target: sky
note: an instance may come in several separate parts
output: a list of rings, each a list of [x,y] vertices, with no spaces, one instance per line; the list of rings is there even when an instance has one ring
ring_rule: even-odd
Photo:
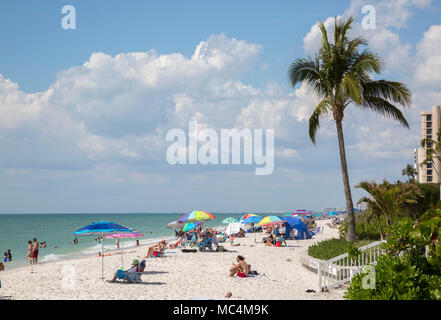
[[[355,187],[360,181],[403,180],[401,172],[408,162],[413,164],[413,149],[418,147],[420,139],[420,112],[441,104],[441,0],[270,1],[105,1],[101,0],[37,1],[4,0],[0,4],[0,198],[0,213],[145,212],[184,212],[195,209],[216,212],[267,212],[345,207],[335,126],[332,120],[324,118],[317,136],[317,145],[313,146],[307,135],[308,118],[319,101],[302,84],[291,89],[287,76],[288,65],[296,59],[314,54],[320,44],[318,20],[331,27],[335,17],[355,16],[353,35],[362,35],[368,40],[370,49],[381,55],[386,66],[378,78],[404,82],[412,91],[413,106],[403,111],[411,129],[402,128],[392,120],[350,107],[343,120],[351,189],[355,203],[364,193]],[[222,129],[274,129],[275,164],[272,175],[256,176],[254,165],[171,165],[166,161],[167,131],[177,127],[187,133],[189,120],[196,120],[201,128]],[[364,5],[373,5],[376,12],[376,29],[365,30],[362,26]],[[63,29],[63,5],[75,7],[76,29]]]

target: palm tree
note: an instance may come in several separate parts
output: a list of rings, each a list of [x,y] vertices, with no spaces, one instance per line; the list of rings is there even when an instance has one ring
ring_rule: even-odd
[[[421,140],[421,145],[426,151],[426,155],[425,160],[419,165],[422,166],[425,164],[432,164],[432,167],[435,171],[438,176],[440,176],[439,172],[438,172],[436,167],[434,164],[434,159],[441,161],[441,129],[437,132],[437,136],[436,140],[427,138]]]
[[[402,171],[402,175],[405,176],[407,176],[409,179],[409,181],[414,181],[415,179],[416,174],[417,176],[417,172],[416,170],[411,164],[407,164],[406,169],[405,167]]]
[[[399,182],[392,184],[385,180],[384,179],[382,184],[378,184],[374,182],[361,181],[356,187],[364,190],[369,193],[370,197],[362,197],[357,203],[366,203],[373,215],[375,215],[378,221],[379,231],[382,241],[384,238],[384,234],[381,225],[381,217],[384,217],[387,225],[392,226],[393,218],[402,215],[405,210],[409,205],[417,203],[418,199],[424,196],[422,192],[415,183],[410,182],[404,183]]]
[[[290,66],[288,73],[290,84],[294,87],[301,82],[305,82],[309,89],[321,99],[311,116],[309,120],[309,134],[311,141],[315,145],[315,136],[320,124],[320,119],[327,114],[331,114],[335,120],[340,154],[341,168],[348,215],[348,231],[346,239],[350,241],[356,241],[354,210],[349,181],[342,124],[346,107],[353,105],[362,110],[371,110],[396,120],[408,129],[408,124],[402,113],[393,103],[408,107],[411,103],[411,94],[408,88],[402,83],[383,80],[373,80],[372,72],[379,74],[383,64],[381,58],[366,48],[360,49],[368,43],[361,37],[349,38],[347,34],[350,29],[354,19],[351,17],[342,21],[335,19],[334,30],[334,42],[330,43],[325,25],[320,21],[319,26],[322,34],[321,47],[315,57],[309,57],[295,60]]]
[[[426,151],[426,155],[425,160],[419,165],[421,166],[430,164],[437,175],[437,176],[441,178],[440,173],[437,169],[434,159],[441,161],[441,129],[439,130],[438,130],[436,139],[434,139],[426,138],[421,141],[421,145]],[[440,186],[440,200],[441,198],[441,184]]]

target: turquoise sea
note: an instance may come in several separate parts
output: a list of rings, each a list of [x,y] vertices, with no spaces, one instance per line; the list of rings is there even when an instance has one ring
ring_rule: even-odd
[[[87,255],[96,255],[101,249],[101,244],[97,244],[94,237],[78,237],[79,243],[75,245],[71,242],[74,238],[73,232],[95,221],[109,221],[131,227],[144,234],[145,238],[138,238],[141,245],[158,241],[163,238],[169,238],[175,235],[174,230],[166,228],[167,223],[178,220],[184,213],[163,213],[159,214],[151,213],[126,213],[122,214],[0,214],[0,249],[1,261],[3,261],[3,253],[10,248],[13,260],[5,263],[6,268],[16,267],[30,263],[25,259],[28,240],[35,238],[40,242],[46,241],[48,247],[39,249],[39,263],[72,258]],[[222,221],[228,217],[239,218],[243,213],[218,214],[213,213],[217,218],[207,222],[203,225],[215,227],[223,226]],[[136,246],[136,239],[120,240],[124,249]],[[105,239],[105,250],[116,250],[115,240],[111,239]]]

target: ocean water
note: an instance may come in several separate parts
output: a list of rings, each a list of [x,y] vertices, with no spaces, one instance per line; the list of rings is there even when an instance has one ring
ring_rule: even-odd
[[[141,245],[156,242],[164,238],[174,237],[174,230],[166,228],[167,223],[178,220],[184,213],[156,214],[152,213],[144,214],[139,213],[133,214],[126,213],[124,214],[0,214],[0,251],[1,261],[3,261],[3,253],[10,248],[12,255],[12,262],[5,262],[6,268],[18,267],[30,263],[26,259],[27,241],[37,237],[38,242],[46,241],[48,247],[39,249],[39,263],[42,263],[88,255],[96,255],[101,249],[101,244],[95,243],[95,237],[78,237],[79,243],[75,245],[72,242],[75,237],[72,232],[95,221],[110,221],[133,228],[146,236],[138,239]],[[222,221],[228,217],[239,218],[243,213],[235,214],[214,214],[216,219],[206,222],[204,226],[218,227],[223,226]],[[105,251],[116,250],[115,239],[104,239]],[[136,246],[136,239],[119,240],[125,249]]]

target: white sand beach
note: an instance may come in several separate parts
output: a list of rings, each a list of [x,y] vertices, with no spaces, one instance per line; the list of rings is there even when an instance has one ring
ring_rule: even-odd
[[[111,279],[121,263],[121,255],[106,256],[104,260],[104,271],[105,281],[101,281],[101,259],[95,256],[72,260],[59,261],[27,266],[0,272],[1,287],[0,296],[15,299],[112,299],[117,300],[130,299],[177,299],[181,300],[198,299],[224,299],[227,292],[233,293],[231,299],[260,299],[265,300],[278,299],[342,299],[344,291],[339,289],[324,293],[306,293],[309,288],[317,291],[317,275],[301,265],[300,258],[311,244],[329,238],[338,237],[338,231],[325,226],[324,231],[310,240],[288,241],[288,247],[265,247],[261,240],[264,234],[257,234],[258,243],[254,243],[255,234],[247,234],[246,238],[236,239],[240,246],[231,247],[227,244],[223,244],[230,252],[210,252],[182,253],[180,249],[167,249],[165,257],[146,259],[147,265],[141,283],[110,283],[106,281]],[[266,277],[256,278],[228,278],[229,269],[238,255],[243,255],[254,270],[265,273]],[[134,259],[143,259],[147,251],[146,247],[130,248],[124,256],[125,268],[129,267],[130,262]],[[317,223],[322,226],[328,221],[324,220]]]

